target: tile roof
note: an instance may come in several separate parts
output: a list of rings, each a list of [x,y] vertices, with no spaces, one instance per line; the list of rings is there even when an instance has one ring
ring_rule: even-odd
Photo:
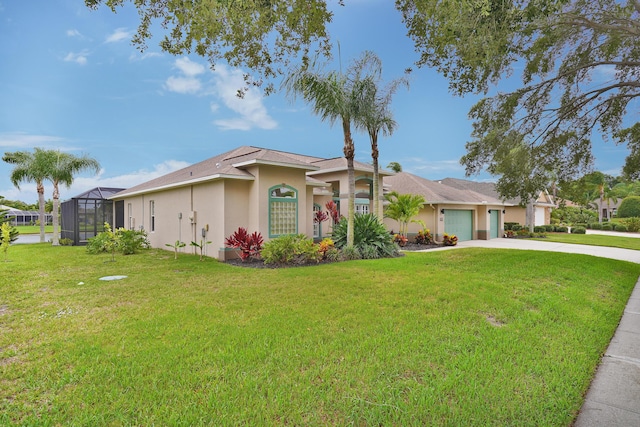
[[[458,189],[440,182],[433,181],[405,172],[400,172],[393,176],[389,176],[384,178],[385,185],[389,185],[391,191],[396,191],[402,194],[418,194],[423,196],[428,203],[441,204],[445,203],[450,204],[479,204],[483,203],[495,205],[505,205],[500,199],[468,189]]]
[[[496,189],[495,183],[487,182],[480,182],[454,178],[446,178],[438,181],[444,184],[456,188],[464,190],[471,190],[481,194],[487,195],[497,199],[502,199]],[[517,205],[520,201],[517,199],[506,199],[505,202],[511,204]]]

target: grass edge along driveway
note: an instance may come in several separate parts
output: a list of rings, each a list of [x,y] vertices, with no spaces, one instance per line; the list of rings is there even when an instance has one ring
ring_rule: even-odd
[[[7,263],[0,264],[0,425],[21,425],[473,425],[571,425],[601,357],[612,337],[640,271],[637,264],[572,254],[476,249],[407,254],[401,258],[275,270],[238,268],[184,254],[176,260],[166,251],[151,251],[106,262],[110,256],[90,256],[82,248],[40,244],[11,246]],[[109,282],[97,280],[106,275],[127,275],[127,279]]]

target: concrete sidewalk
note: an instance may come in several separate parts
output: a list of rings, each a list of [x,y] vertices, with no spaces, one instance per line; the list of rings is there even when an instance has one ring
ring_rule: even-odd
[[[580,412],[574,423],[574,427],[640,427],[640,278],[628,302],[618,327],[604,355],[593,379]],[[479,240],[459,242],[456,248],[479,247],[524,250],[536,250],[583,254],[640,263],[640,251],[614,248],[536,241],[525,239],[511,239],[500,238],[485,241]],[[435,250],[448,250],[452,248],[443,248]]]

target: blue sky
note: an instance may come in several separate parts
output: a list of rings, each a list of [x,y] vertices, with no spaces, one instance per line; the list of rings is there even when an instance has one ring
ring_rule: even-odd
[[[91,155],[101,163],[102,169],[97,176],[80,175],[70,189],[61,188],[61,198],[66,199],[96,186],[125,188],[243,145],[251,145],[324,157],[341,157],[343,140],[340,127],[321,122],[301,100],[291,104],[281,92],[265,97],[258,91],[251,91],[241,100],[235,96],[243,71],[220,64],[212,72],[206,60],[195,55],[177,57],[161,52],[154,39],[143,54],[129,42],[138,25],[138,14],[130,5],[116,14],[104,7],[94,12],[85,7],[83,0],[0,0],[0,153],[41,147]],[[394,98],[393,109],[398,128],[393,136],[380,139],[380,164],[384,166],[393,161],[399,162],[406,171],[431,179],[450,177],[464,178],[464,168],[458,163],[472,129],[466,114],[479,97],[458,98],[449,94],[446,81],[433,70],[413,67],[417,55],[398,14],[389,0],[349,0],[346,7],[336,7],[334,19],[329,28],[334,42],[340,41],[342,62],[346,64],[365,50],[372,50],[382,59],[385,81],[401,76],[406,67],[412,67],[411,89],[400,91]],[[595,143],[596,168],[617,176],[628,151],[611,143]],[[0,196],[32,203],[37,200],[34,184],[23,184],[18,191],[8,179],[12,166],[0,161]],[[369,140],[365,134],[355,134],[356,160],[370,162]],[[492,179],[486,174],[470,178],[480,180]],[[45,198],[51,198],[51,189],[48,185]]]

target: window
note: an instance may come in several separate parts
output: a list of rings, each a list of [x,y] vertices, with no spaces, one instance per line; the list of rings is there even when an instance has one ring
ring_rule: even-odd
[[[132,213],[132,204],[130,203],[129,202],[127,206],[128,218],[128,229],[132,230],[133,228],[134,230],[134,225]]]
[[[273,187],[269,189],[269,237],[275,237],[287,234],[296,234],[298,229],[297,224],[297,211],[298,205],[297,196],[297,192],[294,188],[283,184],[283,185]]]
[[[149,208],[150,214],[150,230],[151,232],[155,231],[155,202],[152,200],[151,199]]]
[[[370,208],[369,199],[363,198],[359,198],[357,197],[355,201],[355,213],[358,214],[367,214],[370,212]]]

